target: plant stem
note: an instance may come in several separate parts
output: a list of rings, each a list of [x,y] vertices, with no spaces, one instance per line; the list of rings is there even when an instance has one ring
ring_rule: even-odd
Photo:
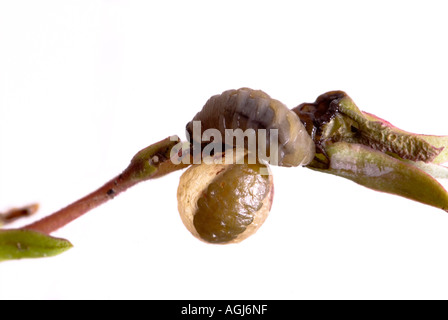
[[[77,201],[41,220],[28,225],[22,228],[42,232],[48,235],[83,215],[89,211],[112,199],[129,188],[143,181],[160,177],[177,170],[185,168],[189,164],[174,164],[171,160],[171,150],[181,142],[177,136],[173,136],[156,143],[142,150],[135,155],[127,169],[122,173],[95,191]],[[178,156],[182,156],[181,152]]]
[[[49,234],[55,231],[83,215],[89,211],[112,199],[116,196],[139,182],[135,180],[124,180],[122,174],[108,182],[103,186],[95,191],[75,202],[45,218],[24,227],[22,228],[42,232],[46,234]]]

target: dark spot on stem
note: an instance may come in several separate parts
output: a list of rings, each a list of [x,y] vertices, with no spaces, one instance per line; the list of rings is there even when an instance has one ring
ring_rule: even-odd
[[[109,189],[107,192],[107,196],[113,199],[115,195],[115,193],[116,193],[114,189]]]

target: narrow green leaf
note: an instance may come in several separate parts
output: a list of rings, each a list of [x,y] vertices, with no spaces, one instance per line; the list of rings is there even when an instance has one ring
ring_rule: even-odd
[[[348,142],[364,144],[374,149],[384,152],[390,152],[398,155],[400,158],[415,161],[423,161],[427,163],[433,162],[440,154],[444,148],[439,148],[429,142],[420,135],[407,132],[392,125],[388,122],[373,115],[360,111],[350,97],[347,96],[340,100],[338,106],[340,111],[351,119],[356,121],[359,134],[358,141],[344,140]]]
[[[418,168],[405,162],[363,145],[341,142],[330,145],[325,149],[330,160],[329,169],[315,168],[310,168],[312,169],[346,178],[366,187],[379,191],[397,195],[410,199],[448,211],[448,193],[437,180]]]
[[[27,258],[35,258],[55,256],[66,251],[72,247],[72,244],[67,240],[53,237],[36,231],[19,229],[10,229],[8,230],[0,230],[0,261]]]
[[[367,119],[380,122],[389,127],[395,131],[400,132],[407,135],[412,135],[424,140],[431,145],[436,148],[444,148],[435,158],[431,163],[438,164],[442,164],[448,162],[448,136],[440,136],[432,135],[416,134],[408,132],[397,127],[393,125],[389,122],[381,118],[367,112],[363,112]]]
[[[402,160],[405,162],[410,165],[414,166],[432,176],[433,178],[438,179],[448,179],[448,167],[441,165],[440,165],[433,163],[425,163],[420,161],[416,162],[411,161],[407,160]]]

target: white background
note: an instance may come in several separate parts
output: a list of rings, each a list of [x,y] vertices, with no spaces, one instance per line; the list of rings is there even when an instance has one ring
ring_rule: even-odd
[[[444,1],[157,1],[4,1],[0,2],[0,210],[38,201],[42,206],[38,216],[15,225],[19,226],[51,213],[95,189],[124,169],[133,155],[142,148],[173,134],[184,136],[184,127],[210,96],[229,89],[245,86],[263,90],[291,107],[305,101],[312,102],[321,93],[338,89],[346,91],[361,109],[376,114],[409,131],[432,134],[447,134],[448,21]],[[448,216],[445,212],[397,197],[371,191],[346,180],[300,168],[293,169],[273,167],[276,193],[270,217],[258,233],[241,244],[225,246],[207,245],[192,237],[184,227],[177,213],[176,192],[180,172],[138,186],[53,234],[71,240],[75,249],[55,258],[0,263],[0,299],[432,299],[448,299]]]

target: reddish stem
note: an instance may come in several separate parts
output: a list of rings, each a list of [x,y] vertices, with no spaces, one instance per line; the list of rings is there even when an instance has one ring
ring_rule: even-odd
[[[127,169],[121,174],[108,182],[102,187],[77,201],[45,218],[22,228],[38,231],[49,234],[55,231],[83,215],[89,211],[112,199],[129,188],[143,181],[158,178],[174,171],[179,170],[188,166],[190,162],[186,163],[173,163],[171,157],[171,151],[173,147],[180,143],[180,139],[177,136],[169,137],[150,146],[142,150],[135,155]],[[180,158],[189,156],[189,152],[184,154],[181,149],[178,155]]]
[[[38,231],[49,234],[64,226],[83,215],[89,211],[112,199],[116,196],[139,182],[139,181],[127,179],[123,178],[123,173],[108,182],[103,186],[95,191],[75,202],[45,218],[24,227],[22,228]]]

